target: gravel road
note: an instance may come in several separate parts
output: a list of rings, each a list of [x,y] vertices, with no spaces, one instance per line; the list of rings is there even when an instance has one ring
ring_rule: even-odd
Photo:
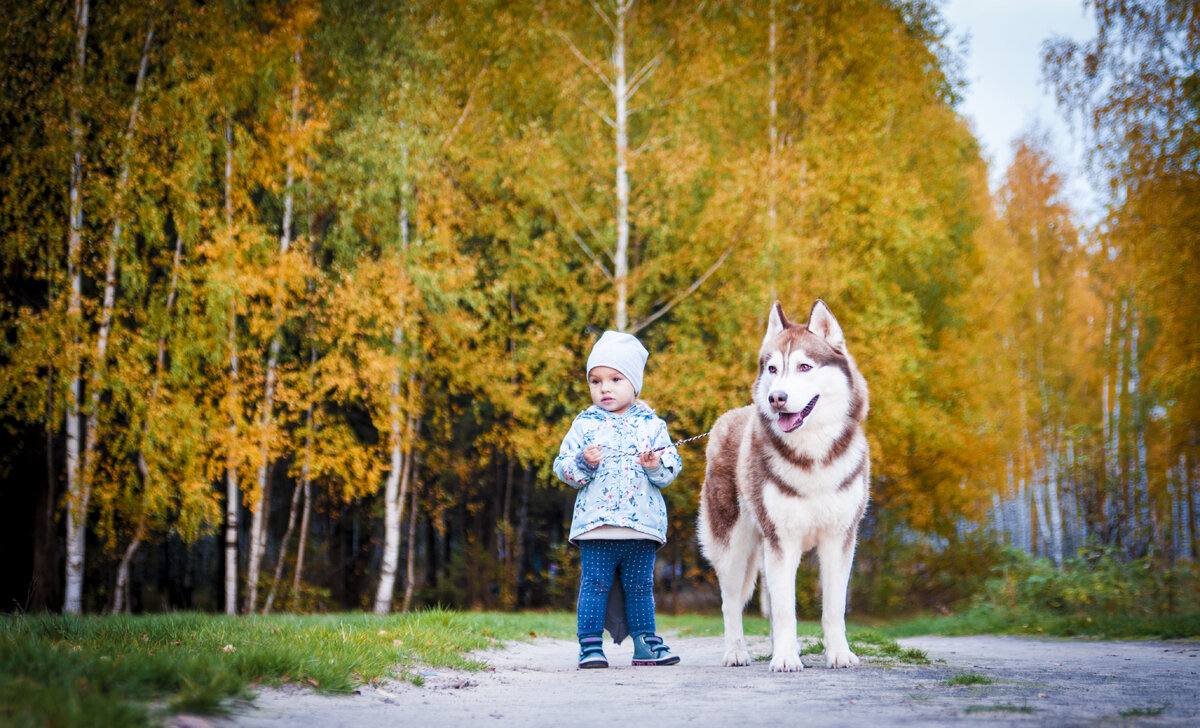
[[[929,665],[901,665],[872,657],[856,668],[829,671],[819,655],[805,656],[806,669],[800,673],[772,674],[765,659],[741,668],[721,667],[722,639],[666,635],[681,664],[670,667],[631,667],[632,645],[606,645],[610,669],[582,671],[575,668],[576,645],[567,641],[541,639],[475,655],[491,666],[483,672],[428,671],[422,688],[400,681],[362,688],[357,695],[330,697],[296,687],[260,690],[254,703],[240,704],[228,718],[188,723],[187,716],[176,719],[175,726],[208,725],[221,728],[316,727],[377,728],[406,726],[582,728],[628,724],[639,726],[817,725],[916,726],[1093,726],[1097,725],[1200,726],[1200,642],[1044,640],[1013,637],[923,637],[900,640],[902,645],[926,651]],[[750,638],[751,657],[764,658],[770,653],[766,638]],[[971,674],[976,684],[954,685],[952,679]]]

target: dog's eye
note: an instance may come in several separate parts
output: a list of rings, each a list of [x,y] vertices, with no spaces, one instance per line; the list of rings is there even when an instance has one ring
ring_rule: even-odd
[[[777,367],[773,365],[767,367],[767,369],[768,373],[773,375],[777,373],[778,371]]]
[[[797,368],[799,372],[807,372],[811,370],[812,366],[806,363],[800,363]]]

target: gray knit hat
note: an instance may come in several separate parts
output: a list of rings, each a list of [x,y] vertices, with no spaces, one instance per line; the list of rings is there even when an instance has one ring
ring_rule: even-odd
[[[606,366],[616,370],[628,378],[634,389],[635,395],[640,393],[642,387],[644,366],[649,353],[637,338],[630,334],[609,330],[604,332],[594,346],[588,358],[586,372],[590,373],[594,367]]]

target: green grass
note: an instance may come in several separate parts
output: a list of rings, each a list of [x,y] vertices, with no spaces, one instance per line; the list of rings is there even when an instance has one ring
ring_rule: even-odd
[[[1160,716],[1169,708],[1169,704],[1160,706],[1141,708],[1135,708],[1118,712],[1121,718],[1141,717],[1156,717]]]
[[[1001,712],[1032,713],[1036,711],[1033,707],[1026,705],[1018,706],[1010,704],[995,704],[988,706],[970,706],[966,708],[965,713],[970,714],[984,712]]]
[[[217,711],[228,698],[245,697],[253,684],[279,685],[288,681],[332,693],[347,693],[361,684],[394,677],[419,682],[421,665],[479,671],[485,664],[463,658],[466,653],[507,641],[539,636],[565,636],[575,631],[573,614],[477,614],[432,610],[405,615],[260,616],[235,618],[194,614],[104,617],[25,616],[0,618],[0,724],[15,726],[135,726],[151,724],[162,713]],[[161,705],[157,713],[147,706]]]
[[[989,685],[994,683],[994,680],[984,675],[976,673],[963,673],[954,676],[944,683],[949,686],[962,686]]]
[[[485,664],[464,657],[473,651],[535,637],[574,639],[575,615],[569,612],[465,613],[436,609],[404,615],[378,616],[358,613],[318,616],[229,617],[188,613],[150,616],[66,617],[49,615],[0,617],[0,726],[145,726],[176,712],[218,713],[230,699],[249,696],[254,685],[300,684],[323,692],[346,693],[365,683],[399,678],[420,684],[423,668],[483,669]],[[920,634],[1030,633],[1052,635],[1075,634],[1073,624],[1048,617],[1020,623],[1011,615],[1004,619],[983,619],[977,611],[964,616],[912,620],[894,624],[850,625],[849,637],[854,653],[881,663],[926,664],[929,658],[921,651],[902,648],[895,638]],[[1200,636],[1200,617],[1169,621],[1093,621],[1088,634],[1109,637]],[[658,616],[658,631],[682,637],[722,635],[723,623],[719,614]],[[805,644],[804,654],[822,653],[819,623],[801,622],[797,629]],[[744,622],[746,635],[769,635],[768,621],[747,615]],[[1004,706],[980,709],[1005,710]]]
[[[905,664],[929,664],[930,661],[926,653],[918,649],[904,648],[893,639],[879,631],[871,630],[860,630],[852,628],[848,631],[852,650],[860,657],[883,658],[890,661]]]
[[[951,616],[920,617],[882,626],[881,632],[896,638],[932,634],[955,636],[986,634],[1008,634],[1063,637],[1076,636],[1109,639],[1173,639],[1200,638],[1200,614],[1145,617],[1062,615],[1050,612],[1010,611],[995,609],[976,608],[962,614]]]

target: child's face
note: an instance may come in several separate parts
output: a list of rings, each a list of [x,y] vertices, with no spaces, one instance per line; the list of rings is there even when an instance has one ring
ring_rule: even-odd
[[[606,411],[616,414],[622,414],[634,403],[636,396],[632,383],[622,374],[617,370],[604,366],[596,366],[588,374],[588,381],[592,402]]]

